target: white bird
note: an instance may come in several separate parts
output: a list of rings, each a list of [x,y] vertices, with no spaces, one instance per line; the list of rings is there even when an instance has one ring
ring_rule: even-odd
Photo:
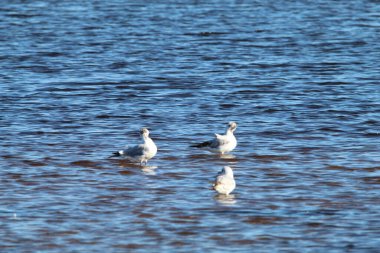
[[[191,145],[192,147],[203,148],[204,148],[212,152],[216,152],[222,154],[230,152],[235,149],[237,145],[237,141],[233,133],[236,129],[237,127],[237,123],[233,122],[229,122],[227,130],[225,135],[215,134],[215,138],[213,139],[199,144]]]
[[[122,157],[127,159],[133,162],[139,162],[141,166],[142,165],[146,165],[149,159],[153,158],[156,155],[157,151],[157,147],[153,141],[149,136],[149,130],[146,128],[142,128],[140,131],[141,136],[144,142],[145,143],[130,147],[127,147],[123,150],[114,153],[113,156]]]
[[[235,189],[236,185],[234,178],[233,172],[231,167],[227,166],[225,166],[222,170],[217,176],[213,185],[213,189],[219,193],[221,194],[228,195]]]

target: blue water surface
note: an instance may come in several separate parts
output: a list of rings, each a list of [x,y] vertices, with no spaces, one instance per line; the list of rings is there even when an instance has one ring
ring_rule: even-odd
[[[379,1],[229,1],[223,0],[201,1],[53,1],[18,1],[4,0],[0,8],[0,154],[0,252],[377,252],[380,247],[380,21]],[[144,167],[121,160],[108,158],[111,153],[125,146],[141,142],[138,135],[140,127],[148,127],[159,149],[158,154]],[[236,121],[238,146],[230,156],[220,156],[191,148],[190,144],[210,139],[214,133],[223,133],[229,121]],[[209,189],[216,174],[226,164],[234,169],[237,187],[230,197],[219,196]]]

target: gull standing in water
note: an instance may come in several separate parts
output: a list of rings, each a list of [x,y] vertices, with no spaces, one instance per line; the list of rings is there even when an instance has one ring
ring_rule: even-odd
[[[229,122],[227,130],[225,135],[223,135],[215,134],[215,138],[213,139],[199,144],[191,145],[191,147],[204,148],[212,152],[215,152],[223,154],[230,152],[237,146],[237,141],[233,133],[236,129],[237,127],[237,123],[233,122]]]
[[[146,165],[149,159],[153,158],[156,154],[157,152],[157,148],[155,144],[151,138],[149,136],[149,130],[146,128],[142,128],[140,131],[141,136],[143,139],[144,143],[131,147],[127,147],[123,150],[114,153],[113,156],[125,158],[133,162],[139,162],[141,166],[142,165]]]
[[[228,195],[235,189],[236,185],[234,178],[233,172],[231,167],[227,166],[225,166],[222,170],[217,176],[213,185],[213,189],[219,193],[221,194]]]

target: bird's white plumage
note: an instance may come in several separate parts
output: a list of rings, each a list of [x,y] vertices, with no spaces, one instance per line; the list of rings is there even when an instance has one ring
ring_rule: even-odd
[[[209,151],[223,154],[228,153],[235,149],[237,145],[237,141],[235,135],[234,137],[234,132],[237,128],[237,124],[234,122],[229,122],[225,135],[215,134],[215,135],[214,139],[198,144],[192,146],[194,147],[203,148],[209,150]]]
[[[155,144],[151,138],[149,137],[149,133],[148,129],[144,128],[142,128],[140,132],[144,142],[145,143],[130,147],[127,147],[123,150],[118,151],[117,154],[122,157],[127,159],[133,162],[138,162],[142,165],[147,163],[149,159],[153,158],[156,154],[157,152],[157,148]]]
[[[228,195],[235,189],[236,185],[233,173],[232,168],[228,166],[225,166],[222,170],[217,176],[213,185],[213,189],[219,193],[221,194]]]

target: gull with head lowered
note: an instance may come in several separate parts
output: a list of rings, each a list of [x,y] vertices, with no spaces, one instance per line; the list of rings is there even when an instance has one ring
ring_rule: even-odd
[[[222,170],[217,176],[215,180],[212,188],[220,194],[228,195],[235,189],[236,185],[234,178],[233,172],[231,167],[227,166],[225,166]]]
[[[157,151],[157,147],[153,141],[149,136],[149,130],[146,128],[142,128],[140,131],[141,136],[144,142],[145,143],[130,147],[127,147],[123,150],[118,151],[114,153],[112,157],[120,157],[128,159],[130,161],[135,162],[139,162],[141,166],[142,165],[146,165],[149,159],[153,158],[156,155]]]
[[[214,152],[224,154],[232,151],[237,145],[237,141],[234,135],[235,134],[233,134],[237,127],[237,123],[233,122],[229,122],[227,130],[225,135],[215,134],[215,135],[214,139],[198,144],[191,145],[191,147],[204,148],[212,152]]]

